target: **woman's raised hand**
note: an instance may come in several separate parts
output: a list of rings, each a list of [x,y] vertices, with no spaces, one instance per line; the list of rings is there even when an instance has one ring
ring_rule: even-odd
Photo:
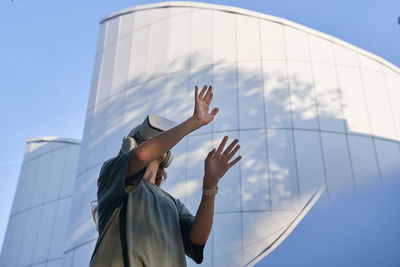
[[[236,164],[241,158],[241,156],[236,157],[234,160],[230,161],[239,149],[241,145],[238,145],[238,139],[236,139],[223,151],[225,145],[229,137],[225,136],[221,142],[217,150],[213,149],[212,152],[211,150],[205,160],[205,174],[203,182],[203,186],[210,189],[212,188],[216,188],[218,182],[232,166]]]
[[[213,120],[219,109],[218,108],[214,108],[211,113],[209,113],[209,109],[213,96],[212,90],[212,86],[208,86],[207,88],[206,84],[201,91],[199,95],[198,90],[198,86],[195,86],[195,105],[193,117],[199,124],[200,127],[205,125],[209,123],[209,122]]]

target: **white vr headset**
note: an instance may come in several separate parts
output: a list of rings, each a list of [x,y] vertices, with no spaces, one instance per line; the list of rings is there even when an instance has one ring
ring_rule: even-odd
[[[134,140],[136,139],[140,142],[147,140],[157,135],[162,132],[174,127],[178,124],[173,121],[154,114],[149,114],[146,118],[141,125],[136,126],[128,135],[123,137],[123,141],[121,149],[122,153],[128,152],[138,146],[137,142]],[[173,155],[169,150],[165,159],[160,163],[161,167],[167,168],[171,163],[173,159]]]

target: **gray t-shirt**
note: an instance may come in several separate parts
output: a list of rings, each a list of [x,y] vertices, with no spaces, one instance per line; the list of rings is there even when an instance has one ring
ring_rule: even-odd
[[[98,201],[99,231],[101,232],[114,209],[120,207],[127,194],[126,229],[126,239],[129,261],[131,266],[186,266],[185,254],[191,258],[197,263],[201,263],[203,259],[203,252],[204,246],[196,245],[190,241],[189,233],[194,221],[194,217],[179,199],[174,198],[160,188],[143,178],[145,168],[126,180],[125,175],[129,158],[129,151],[115,158],[110,159],[103,164],[98,181]]]

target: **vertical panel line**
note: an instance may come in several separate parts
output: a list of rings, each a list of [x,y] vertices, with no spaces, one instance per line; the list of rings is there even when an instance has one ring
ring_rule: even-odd
[[[268,181],[269,204],[269,205],[272,210],[272,202],[271,183],[271,174],[270,170],[269,153],[268,139],[267,130],[266,111],[265,96],[266,98],[265,91],[264,71],[263,64],[264,64],[262,51],[263,51],[262,39],[261,24],[261,20],[262,19],[258,18],[258,22],[259,42],[260,51],[261,63],[261,81],[263,100],[262,99],[263,105],[263,111],[264,125],[265,147],[267,167]]]
[[[372,140],[373,146],[374,151],[375,161],[377,168],[381,185],[383,184],[382,176],[378,160],[376,145],[375,137],[370,117],[370,112],[366,95],[365,83],[363,77],[364,77],[362,71],[360,63],[359,54],[358,52],[357,54],[357,58],[358,68],[360,75],[360,79],[362,84],[362,88],[364,99],[365,106],[367,110],[367,114],[370,130],[370,136]]]
[[[358,192],[356,183],[354,170],[352,156],[350,146],[349,137],[349,133],[346,126],[347,126],[346,119],[344,111],[344,106],[342,96],[341,88],[342,88],[338,72],[338,67],[335,48],[335,47],[332,41],[332,47],[334,58],[334,63],[337,81],[338,83],[338,87],[339,99],[341,107],[342,114],[343,120],[344,132],[346,141],[347,151],[350,163],[350,167],[352,178],[353,188],[356,194]]]
[[[331,198],[330,196],[328,178],[327,180],[327,175],[325,158],[322,139],[321,126],[320,124],[318,103],[317,90],[315,81],[314,66],[314,62],[312,61],[310,41],[310,37],[308,33],[307,34],[307,44],[310,56],[311,73],[312,81],[312,85],[314,94],[315,108],[317,118],[318,132],[320,144],[321,159],[322,159],[324,178],[326,189],[328,201],[329,203]]]
[[[285,58],[286,70],[288,79],[287,80],[288,87],[289,101],[290,112],[291,122],[291,126],[292,138],[294,154],[295,161],[295,165],[297,182],[298,200],[300,200],[300,184],[298,170],[298,164],[297,153],[295,136],[294,132],[293,111],[292,104],[291,89],[291,85],[289,71],[288,63],[287,50],[286,41],[287,43],[286,37],[286,33],[285,26],[283,26],[283,31],[282,31],[284,43]]]
[[[236,60],[235,58],[236,72],[236,83],[237,105],[237,113],[238,127],[239,131],[238,132],[238,137],[240,141],[240,111],[239,90],[239,74],[238,53],[238,37],[237,28],[238,30],[237,23],[237,15],[233,13],[234,19],[234,23],[235,45],[235,52]],[[239,166],[240,184],[240,204],[241,226],[241,256],[240,258],[242,263],[243,261],[243,249],[244,249],[243,245],[244,235],[243,237],[244,232],[243,223],[243,194],[242,177],[241,162],[239,162]]]

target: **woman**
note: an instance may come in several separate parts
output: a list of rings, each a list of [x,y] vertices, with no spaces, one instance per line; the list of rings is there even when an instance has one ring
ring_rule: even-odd
[[[91,262],[92,266],[186,266],[185,254],[192,258],[196,263],[201,263],[203,259],[203,249],[211,230],[214,210],[214,201],[218,188],[218,182],[230,168],[240,160],[240,156],[231,160],[239,149],[238,140],[235,140],[224,150],[228,137],[224,137],[218,148],[210,151],[205,160],[205,171],[203,181],[203,193],[197,213],[194,217],[179,200],[174,198],[160,188],[163,169],[160,165],[167,158],[167,152],[185,136],[212,121],[219,108],[214,108],[209,114],[209,109],[213,96],[211,86],[204,86],[199,95],[197,85],[195,91],[195,103],[194,114],[184,122],[141,143],[133,149],[105,162],[100,172],[98,183],[98,208],[100,237]],[[113,218],[119,218],[119,222],[115,223]],[[114,215],[121,211],[121,215]]]

